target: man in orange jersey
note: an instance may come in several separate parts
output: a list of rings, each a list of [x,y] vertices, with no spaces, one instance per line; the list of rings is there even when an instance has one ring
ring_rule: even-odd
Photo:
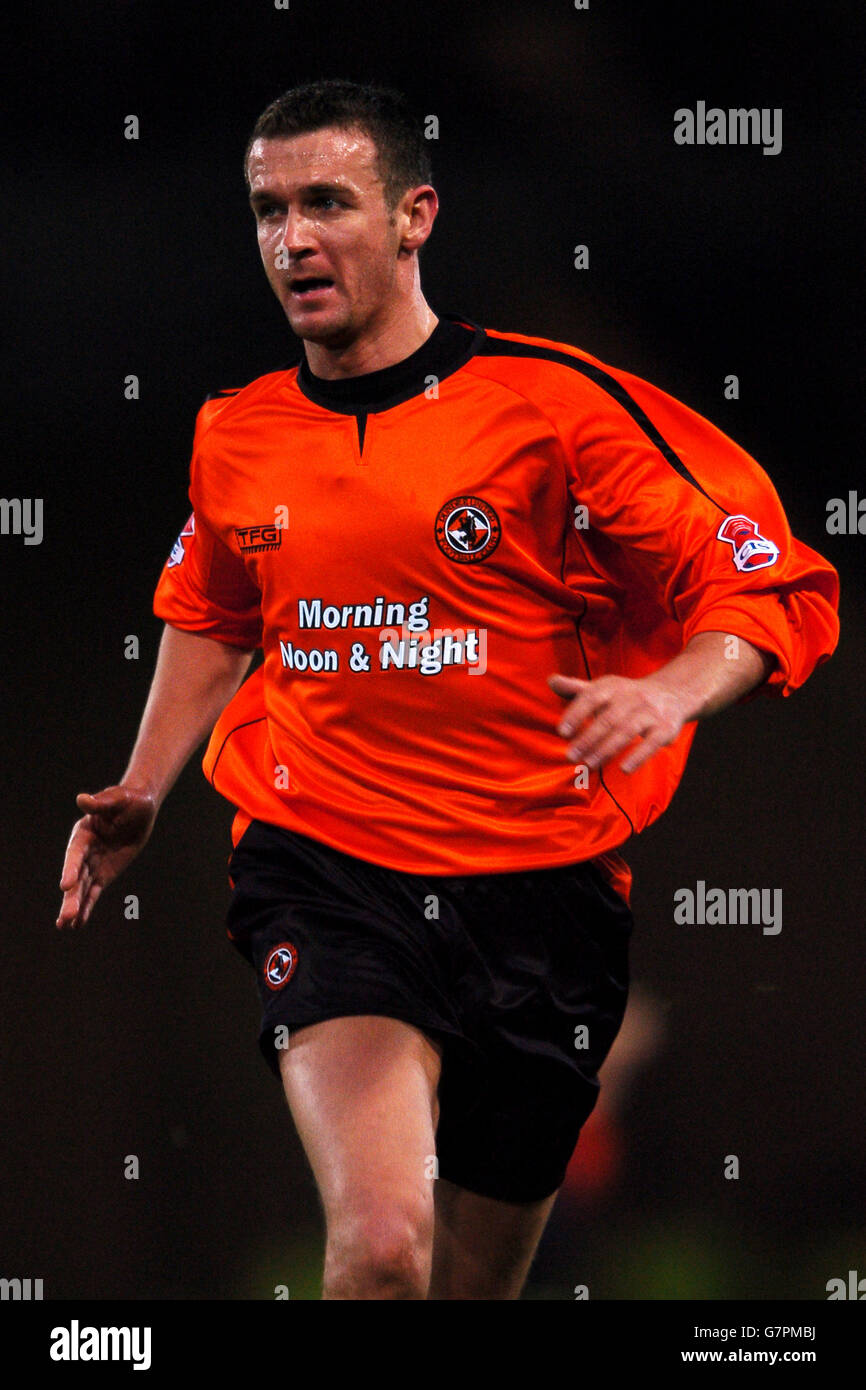
[[[628,985],[629,871],[617,848],[661,814],[681,777],[697,721],[759,690],[787,696],[834,650],[838,577],[827,561],[793,537],[771,481],[755,462],[706,420],[647,383],[567,344],[489,329],[430,308],[421,291],[418,258],[438,211],[422,130],[397,93],[326,81],[289,91],[260,116],[244,165],[265,274],[303,348],[297,364],[208,399],[198,413],[190,474],[191,514],[161,574],[153,607],[167,625],[131,762],[118,785],[81,797],[62,875],[59,927],[84,924],[103,889],[146,843],[160,805],[196,746],[210,733],[204,771],[235,808],[228,935],[255,970],[263,1008],[260,1046],[283,1087],[322,1197],[327,1227],[325,1298],[517,1298],[623,1016]],[[244,680],[259,647],[264,661]]]

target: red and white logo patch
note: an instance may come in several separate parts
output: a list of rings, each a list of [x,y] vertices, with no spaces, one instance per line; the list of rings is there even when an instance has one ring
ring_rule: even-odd
[[[182,563],[185,555],[184,540],[193,536],[195,529],[195,519],[193,512],[174,544],[167,562],[167,568],[172,568]]]
[[[264,978],[268,988],[274,991],[281,989],[287,984],[294,972],[298,961],[298,954],[296,949],[291,943],[282,942],[271,950],[265,962],[263,969]]]
[[[717,533],[717,538],[730,544],[733,550],[733,561],[738,571],[750,571],[773,565],[779,557],[779,548],[773,541],[762,536],[755,522],[744,515],[727,516]]]

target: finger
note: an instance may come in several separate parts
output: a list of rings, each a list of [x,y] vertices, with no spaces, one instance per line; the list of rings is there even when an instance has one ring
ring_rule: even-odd
[[[568,754],[571,761],[582,761],[590,771],[602,767],[641,736],[640,732],[621,728],[609,729],[607,736],[595,741],[590,751],[582,751],[579,746],[571,745]]]
[[[559,672],[549,674],[547,678],[549,684],[563,685],[571,689],[575,684],[580,685],[584,685],[589,683],[586,679],[568,675]]]
[[[64,894],[59,915],[55,925],[59,926],[68,925],[79,909],[81,899],[89,876],[84,856],[84,846],[68,853],[64,865],[59,885],[60,891]]]
[[[85,903],[81,920],[83,925],[87,922],[102,891],[102,885],[95,881],[90,893]]]
[[[662,747],[667,745],[668,740],[657,735],[650,735],[620,764],[621,771],[629,775],[641,766]]]
[[[110,818],[127,809],[132,799],[129,789],[120,785],[105,788],[95,794],[81,793],[76,797],[76,801],[80,808],[91,814],[97,814]]]
[[[67,899],[65,897],[55,924],[57,928],[62,929],[75,926],[79,910],[79,898],[77,894]]]
[[[77,884],[65,893],[56,923],[58,927],[76,926],[80,912],[84,889],[82,884]]]
[[[64,928],[70,925],[73,921],[77,913],[78,907],[78,894],[65,894],[55,925],[59,928]]]
[[[587,688],[568,706],[555,730],[565,738],[570,738],[589,718],[602,716],[610,702],[610,695],[599,695],[599,691],[592,691],[587,680]],[[581,732],[580,743],[584,738],[585,730]]]
[[[73,832],[66,853],[62,869],[61,878],[58,886],[62,892],[73,886],[78,879],[87,855],[92,846],[89,832],[83,832],[83,828],[79,827]]]
[[[81,891],[82,905],[86,904],[88,898],[94,886],[100,882],[99,878],[94,871],[93,867],[88,860],[83,866],[81,878]]]
[[[73,855],[68,855],[64,865],[58,886],[61,891],[65,892],[73,887],[78,880],[83,852],[82,851]]]
[[[92,884],[82,884],[64,901],[57,924],[60,928],[76,929],[82,926],[87,919],[87,906]]]
[[[591,768],[595,766],[600,754],[605,752],[610,756],[609,750],[615,746],[616,752],[635,736],[636,730],[625,725],[621,719],[618,723],[613,713],[606,713],[602,711],[587,725],[569,745],[566,756],[572,761],[582,760]]]
[[[554,692],[564,698],[569,698],[579,693],[582,688],[589,686],[590,682],[579,678],[566,676],[558,673],[547,676],[547,682]]]
[[[615,706],[598,712],[594,720],[580,732],[569,747],[569,756],[576,755],[583,758],[591,768],[601,760],[606,761],[627,746],[633,739],[645,736],[658,725],[652,712],[646,709],[619,708]]]
[[[79,808],[92,816],[99,815],[110,821],[125,805],[128,799],[123,793],[117,794],[111,791],[105,791],[95,794],[80,793],[76,798],[76,803]]]

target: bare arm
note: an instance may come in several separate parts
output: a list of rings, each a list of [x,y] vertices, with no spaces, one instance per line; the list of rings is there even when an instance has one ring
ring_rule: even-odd
[[[697,633],[677,656],[649,676],[635,679],[611,675],[588,681],[556,674],[547,679],[553,691],[570,701],[559,722],[559,733],[572,740],[566,753],[573,762],[583,761],[590,768],[602,766],[636,739],[641,740],[620,765],[625,773],[634,771],[660,748],[672,742],[687,722],[710,717],[764,682],[772,670],[776,660],[740,637],[732,644],[730,635],[720,632]]]
[[[159,808],[193,752],[209,734],[221,712],[237,690],[252,661],[253,653],[200,635],[181,631],[165,624],[154,675],[130,762],[120,782],[93,795],[81,792],[76,800],[84,815],[72,828],[59,887],[64,895],[56,925],[60,927],[84,925],[102,891],[142,849],[150,836]]]
[[[166,624],[161,642],[153,679],[134,748],[120,784],[148,790],[153,797],[158,810],[192,753],[210,733],[220,714],[239,687],[255,654],[209,638],[181,631]]]

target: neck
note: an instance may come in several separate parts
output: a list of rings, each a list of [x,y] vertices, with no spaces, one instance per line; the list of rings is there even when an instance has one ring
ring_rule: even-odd
[[[382,323],[371,326],[363,335],[345,346],[332,347],[325,343],[303,340],[307,363],[314,376],[326,379],[336,379],[374,372],[401,361],[421,347],[436,327],[438,319],[420,294]]]

